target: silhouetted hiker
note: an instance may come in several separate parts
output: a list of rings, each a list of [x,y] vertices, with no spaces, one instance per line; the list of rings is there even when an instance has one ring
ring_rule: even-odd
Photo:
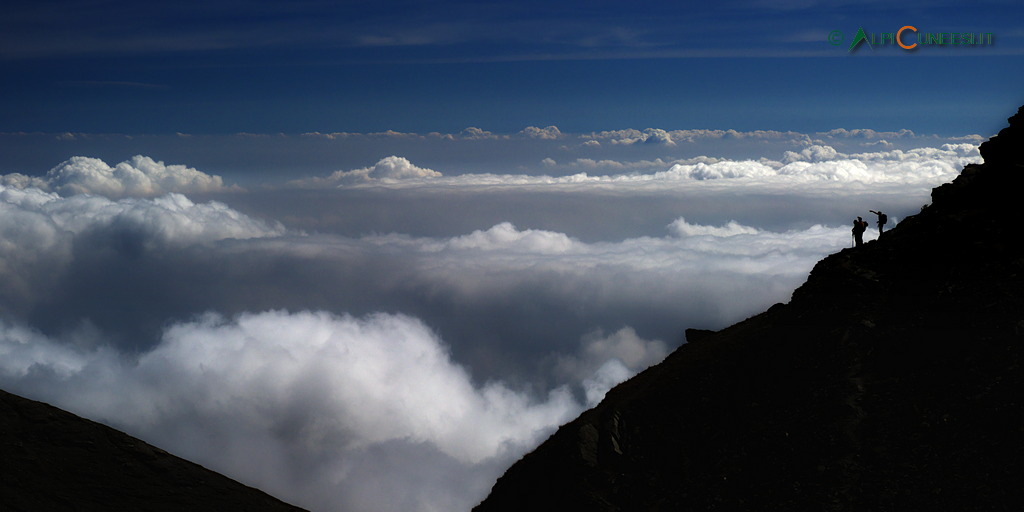
[[[868,223],[858,216],[853,223],[853,227],[852,231],[855,243],[855,246],[860,247],[863,243],[862,236],[866,229],[868,225]]]
[[[877,224],[880,235],[883,231],[883,227],[887,221],[887,215],[880,211],[869,210],[869,212],[876,214],[878,217]]]

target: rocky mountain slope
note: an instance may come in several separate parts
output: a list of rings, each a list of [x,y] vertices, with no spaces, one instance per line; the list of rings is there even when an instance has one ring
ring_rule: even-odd
[[[688,342],[661,363],[613,389],[599,406],[582,414],[507,471],[476,511],[571,510],[590,511],[730,510],[899,511],[1019,510],[1024,496],[1024,372],[1020,366],[1024,332],[1024,253],[1019,246],[1024,217],[1018,198],[1024,187],[1024,106],[1004,130],[980,147],[985,164],[967,166],[956,180],[933,190],[931,204],[866,246],[843,250],[820,261],[790,301],[718,332],[688,331]]]
[[[264,493],[147,444],[118,431],[45,404],[0,391],[0,510],[12,512],[23,511],[191,511],[302,511]]]

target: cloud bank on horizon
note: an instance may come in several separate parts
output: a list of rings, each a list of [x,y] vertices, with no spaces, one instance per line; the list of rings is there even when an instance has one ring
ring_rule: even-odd
[[[38,177],[15,173],[0,176],[0,184],[21,188],[29,187],[52,192],[65,196],[84,194],[98,195],[110,198],[129,197],[152,197],[173,192],[184,193],[214,192],[227,190],[220,176],[210,175],[182,165],[168,165],[137,154],[131,160],[119,163],[112,167],[98,158],[75,156],[49,170],[44,176]]]
[[[74,157],[43,173],[0,176],[0,278],[9,284],[0,291],[0,386],[102,421],[302,506],[317,510],[466,510],[481,499],[505,467],[561,424],[599,401],[610,387],[655,363],[680,344],[686,327],[719,328],[785,300],[819,258],[849,245],[848,217],[882,203],[895,221],[927,202],[928,189],[954,177],[963,164],[979,161],[977,146],[967,141],[924,139],[909,134],[845,133],[807,137],[797,134],[714,134],[715,140],[750,142],[777,141],[776,151],[753,159],[736,155],[672,155],[672,148],[686,147],[684,134],[629,130],[576,137],[549,126],[505,138],[475,130],[456,138],[383,137],[455,144],[471,162],[480,148],[526,151],[535,172],[465,172],[392,154],[319,176],[284,171],[259,187],[238,187],[216,174],[139,155],[114,166],[94,157]],[[601,148],[616,148],[601,159],[581,156]]]
[[[891,183],[899,184],[934,183],[936,179],[946,179],[958,172],[963,165],[977,160],[977,146],[969,143],[944,144],[939,148],[919,148],[907,151],[898,150],[864,153],[849,155],[840,153],[830,146],[812,145],[798,152],[786,151],[781,162],[762,159],[758,161],[737,161],[700,157],[673,162],[667,170],[646,174],[636,173],[592,176],[585,172],[555,177],[544,175],[474,173],[445,178],[439,172],[414,166],[408,159],[395,156],[386,157],[370,167],[348,171],[338,171],[325,178],[309,178],[290,181],[288,185],[301,188],[336,187],[353,185],[422,187],[426,185],[447,186],[498,186],[591,185],[614,184],[621,188],[648,183],[663,188],[672,184],[696,181],[745,178],[756,181],[758,186],[768,185],[771,179],[781,181],[780,186],[790,187],[797,183],[828,182],[875,185]],[[620,162],[577,159],[568,166],[579,167],[622,169],[629,166]],[[553,167],[558,163],[549,158],[542,161],[543,167]],[[662,162],[642,162],[647,167]]]
[[[86,192],[110,197],[151,196],[168,192],[197,193],[225,191],[230,186],[281,185],[310,188],[344,185],[369,185],[417,179],[443,178],[438,184],[466,174],[496,184],[547,177],[568,180],[672,178],[673,173],[696,179],[767,176],[772,174],[853,181],[889,181],[915,178],[914,163],[945,162],[958,168],[952,156],[969,157],[985,137],[980,135],[948,136],[922,135],[906,130],[885,132],[867,129],[837,129],[814,133],[772,131],[628,129],[570,134],[554,126],[530,127],[506,135],[470,127],[458,133],[338,133],[199,135],[155,135],[0,133],[0,145],[10,147],[0,165],[5,185],[32,186],[64,193]],[[892,172],[885,174],[849,167],[855,161],[874,167],[889,166]],[[189,161],[196,167],[165,163],[138,154],[140,147],[166,161]],[[58,165],[45,159],[48,154],[81,154]],[[116,164],[103,161],[128,156],[132,157]]]

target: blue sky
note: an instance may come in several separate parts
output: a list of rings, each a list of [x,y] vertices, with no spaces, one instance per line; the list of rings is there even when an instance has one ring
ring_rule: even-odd
[[[631,127],[814,130],[837,128],[909,129],[941,134],[986,132],[1013,107],[1023,102],[1024,34],[1021,5],[1013,1],[960,2],[714,2],[498,2],[209,2],[41,1],[8,7],[0,24],[0,61],[3,65],[0,131],[122,133],[299,133],[309,131],[456,131],[471,125],[498,132],[514,132],[526,126],[557,125],[565,131],[581,132]],[[974,48],[928,47],[909,52],[894,46],[857,49],[853,54],[828,42],[829,31],[840,31],[848,43],[859,26],[870,32],[893,32],[906,24],[925,31],[992,32],[994,45]]]

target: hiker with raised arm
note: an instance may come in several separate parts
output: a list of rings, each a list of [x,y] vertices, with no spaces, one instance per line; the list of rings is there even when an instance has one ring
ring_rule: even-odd
[[[876,214],[878,218],[877,222],[878,229],[880,236],[883,231],[883,227],[887,222],[887,215],[881,211],[869,210],[869,212]]]

